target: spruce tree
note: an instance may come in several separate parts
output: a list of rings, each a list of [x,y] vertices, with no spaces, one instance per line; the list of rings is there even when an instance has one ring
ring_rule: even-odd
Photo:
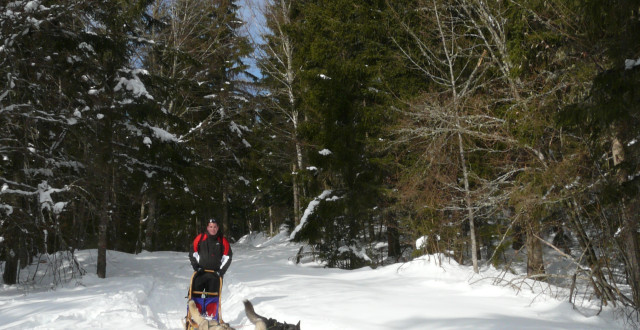
[[[594,288],[602,301],[620,301],[640,311],[640,255],[638,207],[640,200],[640,182],[638,172],[640,165],[640,149],[637,143],[640,132],[638,97],[640,90],[640,69],[638,59],[640,55],[638,12],[638,1],[586,1],[577,6],[577,20],[586,27],[579,44],[585,60],[598,64],[593,73],[590,92],[581,98],[565,105],[563,111],[556,118],[560,126],[584,139],[588,152],[585,160],[592,165],[582,172],[584,191],[573,194],[575,209],[575,223],[585,228],[579,237],[583,246],[597,246],[586,249],[589,263],[595,275]],[[603,265],[603,259],[624,265],[626,282],[631,287],[631,294],[626,295],[615,289],[615,280],[604,275],[610,270],[610,266]],[[600,235],[589,235],[595,230]]]
[[[380,185],[385,176],[373,147],[381,136],[381,128],[388,117],[385,106],[389,104],[385,76],[390,57],[391,41],[387,27],[388,4],[382,1],[355,4],[349,1],[298,1],[292,4],[292,36],[295,49],[294,67],[301,68],[299,85],[300,95],[299,107],[306,117],[299,133],[308,146],[309,166],[318,167],[318,173],[310,185],[310,196],[323,196],[318,209],[308,220],[298,237],[308,239],[319,247],[321,254],[331,265],[348,268],[362,266],[365,257],[362,253],[367,245],[368,226],[380,219],[382,195]],[[330,195],[320,194],[324,191],[331,191]]]
[[[181,123],[177,126],[182,144],[188,149],[190,166],[185,175],[189,191],[184,195],[183,204],[193,204],[192,210],[182,210],[176,216],[185,220],[178,227],[185,226],[187,236],[193,235],[199,229],[201,221],[208,217],[218,217],[226,228],[232,227],[230,217],[240,219],[241,215],[229,214],[229,201],[245,201],[240,192],[236,197],[234,188],[242,185],[243,158],[251,147],[248,136],[252,120],[251,109],[251,96],[246,85],[241,79],[247,67],[243,62],[250,49],[247,39],[239,33],[243,23],[238,17],[236,1],[209,1],[175,0],[177,1],[155,1],[155,10],[149,12],[150,21],[158,22],[157,27],[148,31],[148,35],[153,36],[156,43],[146,49],[142,56],[151,74],[158,83],[155,87],[162,96],[162,104],[169,114],[178,117]],[[164,235],[170,237],[176,228],[167,225]]]
[[[17,266],[26,267],[34,256],[63,250],[72,254],[82,236],[73,230],[73,213],[77,211],[83,193],[79,183],[82,179],[85,165],[73,149],[74,142],[83,139],[78,137],[90,92],[86,77],[94,69],[85,64],[95,55],[80,18],[87,5],[82,2],[72,1],[60,6],[55,1],[31,2],[18,2],[5,3],[1,8],[0,24],[4,43],[2,51],[2,89],[0,93],[2,137],[2,192],[0,192],[2,225],[0,235],[6,237],[0,257],[6,261],[3,277],[5,284],[16,284]]]

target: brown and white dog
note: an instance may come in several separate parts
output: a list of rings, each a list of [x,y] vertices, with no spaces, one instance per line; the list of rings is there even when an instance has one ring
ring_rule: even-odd
[[[202,330],[235,330],[226,323],[220,323],[215,320],[208,320],[203,317],[200,313],[194,301],[189,299],[188,304],[189,315],[193,321],[197,325],[197,329]]]

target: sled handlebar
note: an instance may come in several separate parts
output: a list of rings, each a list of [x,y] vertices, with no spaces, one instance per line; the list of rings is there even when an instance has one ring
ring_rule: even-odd
[[[204,272],[209,273],[215,273],[219,276],[220,276],[218,271],[212,270],[204,269]],[[197,274],[198,272],[196,271],[195,270],[193,275]]]
[[[202,295],[203,293],[207,296],[219,296],[222,289],[223,279],[221,275],[220,277],[218,273],[219,282],[220,280],[219,288],[218,292],[211,292],[195,291],[191,291],[190,290],[191,294],[198,295]],[[193,280],[197,273],[197,271],[194,271],[192,275],[191,283],[193,283]],[[217,271],[211,270],[204,270],[205,272],[212,273],[217,273]],[[188,296],[191,297],[191,295]]]

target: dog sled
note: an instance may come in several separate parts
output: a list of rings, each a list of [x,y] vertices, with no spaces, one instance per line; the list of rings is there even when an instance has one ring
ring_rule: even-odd
[[[185,320],[185,329],[188,330],[199,329],[198,320],[204,319],[222,324],[223,322],[221,316],[221,295],[223,280],[221,276],[218,276],[220,282],[218,288],[218,292],[195,291],[193,288],[194,279],[196,278],[197,272],[193,272],[191,279],[187,299],[187,314]],[[197,312],[200,315],[191,315],[196,312],[195,308],[189,308],[189,303],[192,300],[197,308]],[[208,273],[215,273],[215,271],[205,270]]]

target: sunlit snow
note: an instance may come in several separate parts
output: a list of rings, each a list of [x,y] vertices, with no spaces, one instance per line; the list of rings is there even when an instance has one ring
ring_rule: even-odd
[[[502,274],[489,268],[476,276],[468,266],[461,266],[444,258],[441,265],[435,256],[422,257],[410,262],[394,264],[376,269],[364,268],[351,271],[326,268],[308,259],[297,265],[293,260],[301,245],[288,242],[286,232],[269,239],[260,234],[246,236],[233,245],[233,262],[226,276],[222,296],[222,318],[238,329],[254,329],[244,314],[242,299],[251,299],[258,314],[290,323],[301,321],[301,328],[307,330],[338,329],[342,330],[425,329],[621,329],[623,324],[611,320],[611,312],[607,307],[596,317],[597,308],[576,310],[567,302],[558,300],[538,291],[535,285],[519,291],[509,287],[492,285],[492,280]],[[96,250],[78,251],[79,261],[89,273],[77,282],[73,280],[63,287],[54,288],[46,281],[25,285],[0,287],[0,329],[181,329],[186,310],[186,294],[192,270],[185,252],[145,252],[135,255],[111,251],[107,253],[107,279],[99,279],[96,275]],[[20,273],[24,280],[35,270],[33,265]],[[40,272],[46,271],[49,260],[45,257],[39,265]]]

